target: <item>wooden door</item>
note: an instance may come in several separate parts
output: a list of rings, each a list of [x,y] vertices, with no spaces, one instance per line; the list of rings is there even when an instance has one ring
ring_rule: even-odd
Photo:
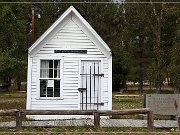
[[[103,74],[101,74],[101,62],[99,61],[82,61],[81,64],[81,74],[80,72],[81,80],[81,88],[79,88],[80,94],[80,106],[81,110],[89,110],[100,109],[100,108],[103,104],[100,99],[101,95],[101,76],[102,78]]]

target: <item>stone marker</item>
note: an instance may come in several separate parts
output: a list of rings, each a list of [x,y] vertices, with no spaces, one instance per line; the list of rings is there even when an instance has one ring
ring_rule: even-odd
[[[146,102],[145,105],[146,105],[145,107],[149,108],[155,113],[153,114],[169,115],[180,115],[180,94],[146,94],[145,99],[146,99],[145,102]]]

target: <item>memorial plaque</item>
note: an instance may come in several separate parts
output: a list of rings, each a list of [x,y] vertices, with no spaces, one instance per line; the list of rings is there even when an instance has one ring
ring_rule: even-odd
[[[169,115],[180,115],[180,94],[146,94],[146,107],[151,109],[154,113],[154,114]]]

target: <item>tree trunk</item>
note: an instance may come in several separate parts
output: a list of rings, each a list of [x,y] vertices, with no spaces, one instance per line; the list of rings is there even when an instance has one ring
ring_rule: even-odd
[[[149,86],[150,90],[152,90],[152,81],[150,79]]]
[[[116,91],[120,91],[120,82],[115,82],[113,86],[113,90]]]
[[[17,79],[17,90],[20,91],[21,89],[21,80],[19,76]]]
[[[21,91],[21,81],[17,82],[17,90],[20,91]]]
[[[156,88],[157,94],[161,94],[161,81],[158,81]]]
[[[156,44],[154,47],[154,52],[156,60],[155,59],[156,69],[157,73],[156,71],[157,76],[156,81],[156,89],[157,93],[161,94],[161,88],[162,76],[162,72],[164,65],[162,65],[162,51],[163,51],[161,47],[161,33],[163,16],[164,4],[165,3],[160,4],[160,11],[157,10],[155,6],[152,1],[153,0],[150,0],[150,3],[152,7],[152,11],[154,16],[155,22],[155,23],[150,22],[150,25],[155,36]],[[157,13],[159,12],[159,14]]]
[[[143,92],[143,83],[142,79],[139,83],[139,87],[138,88],[140,93],[142,94]]]
[[[140,50],[139,55],[140,61],[139,66],[140,64],[139,78],[139,88],[138,86],[139,93],[141,93],[142,95],[143,91],[143,82],[144,78],[143,75],[144,77],[143,73],[144,75],[143,71],[144,73],[143,68],[143,50],[144,42],[144,38],[145,37],[141,36],[140,36],[139,40],[140,38],[139,43]]]
[[[179,89],[176,87],[175,86],[174,93],[175,94],[180,94],[180,89]]]

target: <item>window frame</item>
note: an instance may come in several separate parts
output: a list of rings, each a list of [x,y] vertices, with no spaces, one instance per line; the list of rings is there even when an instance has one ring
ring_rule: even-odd
[[[63,99],[63,58],[61,57],[53,56],[55,57],[51,56],[47,57],[47,56],[45,57],[39,57],[37,63],[37,82],[36,80],[37,84],[37,97],[36,99],[50,100],[54,100]],[[41,64],[41,60],[59,60],[60,62],[60,78],[41,78],[40,75]],[[41,79],[50,80],[60,80],[60,97],[40,97],[40,81]]]

